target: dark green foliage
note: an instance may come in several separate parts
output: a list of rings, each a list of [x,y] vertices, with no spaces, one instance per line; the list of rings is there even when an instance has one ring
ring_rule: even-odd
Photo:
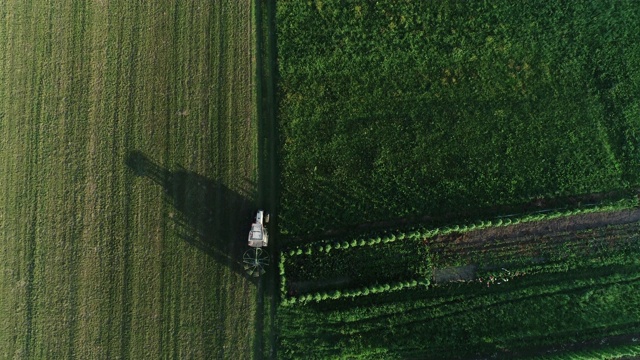
[[[640,6],[634,1],[516,1],[280,0],[277,4],[279,55],[279,116],[282,133],[282,197],[280,226],[285,234],[297,235],[400,218],[421,219],[446,215],[457,227],[399,229],[391,236],[382,233],[320,241],[323,251],[313,245],[295,249],[286,264],[305,258],[318,260],[317,267],[289,271],[281,289],[286,290],[293,277],[323,280],[332,278],[331,269],[344,273],[351,265],[363,271],[360,285],[326,287],[284,298],[279,314],[279,356],[283,358],[419,358],[518,358],[588,340],[640,332],[640,253],[631,234],[623,247],[604,247],[608,236],[581,237],[550,248],[540,242],[540,256],[526,248],[512,248],[448,257],[431,257],[439,265],[479,263],[478,276],[503,278],[517,270],[520,274],[501,284],[481,282],[439,284],[427,290],[404,269],[396,272],[402,261],[391,262],[394,252],[376,252],[373,256],[389,256],[390,273],[404,275],[373,283],[375,272],[354,257],[383,247],[414,243],[431,237],[599,210],[571,204],[577,195],[633,188],[640,183]],[[546,200],[566,197],[567,210],[505,218],[493,217],[499,207],[517,207],[537,199]],[[610,352],[585,349],[561,358],[618,356],[638,352],[637,347],[614,347]],[[635,204],[631,200],[625,204],[608,204],[603,209],[622,208]]]
[[[476,278],[465,283],[442,283],[425,290],[416,279],[373,285],[363,288],[342,290],[341,296],[322,302],[322,292],[284,299],[283,305],[295,305],[299,309],[281,308],[283,352],[294,358],[312,350],[304,344],[312,342],[319,350],[318,356],[339,355],[360,355],[375,350],[385,354],[384,358],[467,358],[497,354],[502,358],[518,358],[582,341],[595,341],[610,336],[629,334],[640,331],[640,249],[638,245],[640,222],[562,233],[519,241],[503,242],[496,240],[484,242],[484,246],[468,248],[461,245],[429,241],[430,259],[427,265],[439,267],[475,263],[479,266]],[[632,347],[606,346],[602,349],[595,348],[588,353],[607,355],[633,354]],[[364,247],[383,251],[382,246],[403,244],[397,241],[393,243]],[[580,347],[575,356],[583,356],[587,353]],[[356,251],[352,247],[345,252]],[[351,340],[335,340],[344,337]]]
[[[287,252],[301,255],[283,257],[286,251],[281,254],[280,273],[286,275],[288,285],[281,287],[283,298],[298,297],[311,293],[316,301],[328,299],[327,297],[319,298],[315,295],[326,291],[345,290],[360,291],[356,293],[343,293],[344,296],[362,296],[364,288],[372,293],[401,290],[404,281],[418,279],[421,284],[428,285],[432,269],[428,252],[424,244],[419,241],[391,241],[392,237],[385,237],[386,241],[382,240],[380,236],[376,236],[372,242],[365,242],[365,246],[358,246],[362,242],[345,240],[331,241],[315,243],[306,245],[307,252],[301,248],[293,249]],[[309,249],[325,248],[324,252],[308,252]],[[356,246],[350,246],[355,242]]]
[[[548,356],[540,357],[540,359],[551,360],[564,360],[562,359],[581,360],[606,359],[608,360],[621,358],[624,359],[636,359],[640,354],[640,344],[634,345],[618,345],[620,344],[610,345],[605,342],[606,346],[598,346],[597,348],[583,349],[569,353],[564,353],[553,356]]]
[[[512,223],[529,222],[553,219],[559,217],[580,214],[618,210],[638,206],[636,197],[590,207],[525,215],[512,219],[498,219],[494,221],[483,221],[478,226],[456,225],[433,229],[418,227],[411,230],[380,233],[370,233],[368,240],[364,234],[356,238],[322,240],[302,246],[298,246],[282,252],[280,258],[281,292],[286,305],[289,297],[299,297],[303,294],[316,294],[320,290],[343,288],[367,289],[367,293],[350,294],[346,296],[360,296],[379,292],[376,287],[371,288],[370,284],[395,284],[392,291],[400,290],[403,286],[397,286],[407,279],[420,279],[421,285],[429,285],[434,264],[440,267],[474,264],[478,264],[490,269],[501,264],[518,265],[520,270],[534,272],[537,268],[529,266],[533,257],[545,257],[550,260],[566,260],[563,251],[551,247],[550,252],[522,255],[509,251],[472,252],[465,257],[459,254],[455,245],[449,244],[433,244],[426,246],[430,238],[439,235],[444,236],[454,233],[459,234],[476,229],[500,226],[507,226]],[[438,249],[439,255],[432,257],[428,249]],[[567,242],[567,248],[578,250],[575,244]],[[321,301],[327,299],[315,296],[314,300]],[[593,251],[588,249],[586,255],[593,255]],[[492,273],[486,273],[483,277],[488,278]],[[285,273],[289,282],[285,286]],[[571,252],[573,257],[581,252]],[[450,254],[443,258],[442,254]]]
[[[292,235],[366,222],[490,209],[496,205],[515,206],[537,199],[607,191],[639,184],[640,99],[640,8],[634,0],[573,2],[499,0],[488,2],[440,1],[294,1],[277,2],[277,25],[279,46],[280,100],[279,109],[282,132],[283,175],[282,228]]]
[[[638,333],[640,329],[640,264],[638,259],[638,249],[614,260],[603,258],[601,262],[575,262],[563,267],[549,266],[548,271],[532,274],[498,285],[487,287],[484,283],[450,284],[424,290],[420,287],[408,290],[385,292],[374,286],[366,297],[344,298],[298,306],[280,307],[279,314],[283,326],[280,333],[280,348],[284,358],[298,358],[310,353],[320,358],[358,356],[374,350],[386,355],[376,358],[415,358],[444,359],[489,358],[494,354],[500,358],[516,358],[538,354],[550,349],[562,349],[563,345],[620,335]],[[631,355],[638,347],[617,349]],[[613,349],[609,352],[593,351],[600,354],[621,354]]]

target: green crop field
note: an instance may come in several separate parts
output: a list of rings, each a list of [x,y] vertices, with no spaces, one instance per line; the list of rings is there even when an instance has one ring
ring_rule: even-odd
[[[112,359],[210,358],[251,359],[256,335],[256,286],[236,267],[235,256],[245,247],[246,225],[257,202],[257,118],[256,111],[253,2],[245,1],[8,0],[0,2],[0,357],[20,359]]]
[[[371,293],[353,295],[353,291],[342,285],[342,292],[337,295],[329,289],[327,297],[318,294],[300,302],[305,297],[295,294],[298,300],[280,308],[280,350],[283,358],[299,358],[311,352],[318,358],[342,358],[351,356],[365,358],[465,359],[474,358],[522,358],[555,354],[568,359],[580,350],[591,350],[584,358],[606,358],[616,353],[638,354],[640,346],[631,340],[640,330],[640,298],[636,295],[640,288],[640,275],[638,223],[626,224],[579,231],[566,231],[543,236],[526,236],[504,240],[473,244],[465,244],[431,240],[417,242],[412,239],[395,240],[392,244],[403,243],[427,246],[437,267],[475,264],[475,275],[457,283],[443,282],[426,288],[409,284],[400,288],[370,287]],[[290,267],[299,266],[305,260],[305,271],[325,265],[324,272],[316,270],[316,274],[328,276],[334,268],[333,279],[351,275],[350,271],[342,269],[333,263],[347,252],[355,253],[364,249],[351,249],[316,255],[314,259],[304,259],[297,254]],[[387,274],[387,267],[372,263],[370,267],[364,262],[354,265],[357,269],[370,276],[378,274],[382,282]],[[620,338],[633,345],[633,349],[618,350]],[[390,245],[380,244],[378,257],[383,257]],[[418,264],[419,260],[404,257],[404,264]],[[337,286],[325,280],[324,285]]]
[[[281,229],[285,234],[300,235],[338,229],[358,224],[450,214],[488,213],[498,206],[517,207],[534,201],[625,189],[639,184],[640,99],[640,7],[636,1],[485,1],[282,1],[277,2],[277,17],[282,165]]]
[[[637,193],[640,180],[640,6],[637,1],[513,1],[281,0],[276,3],[276,15],[281,188],[278,222],[282,241],[279,262],[281,300],[277,316],[279,358],[445,359],[550,357],[561,359],[608,358],[639,355],[640,311],[640,282]],[[585,222],[572,231],[554,230],[551,218]],[[607,221],[614,218],[622,221],[607,227]]]
[[[428,290],[406,290],[350,299],[330,300],[305,306],[295,305],[279,309],[280,322],[284,324],[280,336],[280,352],[283,358],[296,359],[312,353],[319,359],[339,358],[424,359],[465,359],[494,357],[507,359],[522,358],[556,349],[571,358],[567,352],[586,341],[628,334],[636,334],[640,331],[637,293],[640,289],[637,264],[623,266],[577,268],[557,274],[534,275],[504,284],[488,287],[483,284],[463,285],[450,285]],[[598,348],[606,344],[598,342],[583,347]]]

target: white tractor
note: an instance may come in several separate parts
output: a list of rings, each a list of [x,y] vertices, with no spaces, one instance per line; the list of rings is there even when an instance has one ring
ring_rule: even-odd
[[[268,245],[268,235],[266,227],[265,229],[265,224],[268,223],[269,217],[267,213],[265,217],[264,210],[258,210],[254,222],[252,223],[248,238],[248,246],[256,248],[267,247]]]
[[[269,214],[265,214],[263,210],[258,210],[255,217],[255,221],[251,225],[248,237],[248,246],[251,248],[245,252],[243,256],[243,262],[244,268],[250,276],[258,277],[265,272],[264,267],[268,265],[269,259],[269,254],[262,248],[268,246],[268,233],[265,226],[269,221]]]

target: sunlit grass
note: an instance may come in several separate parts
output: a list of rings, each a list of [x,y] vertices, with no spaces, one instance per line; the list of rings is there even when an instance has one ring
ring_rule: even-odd
[[[235,239],[240,247],[245,233],[237,226],[255,202],[257,168],[255,156],[256,126],[253,85],[253,39],[251,2],[165,1],[5,1],[0,4],[0,211],[0,357],[33,358],[251,358],[255,325],[255,287],[234,266]],[[125,162],[135,150],[172,176],[170,183],[158,183],[148,174],[137,174]],[[197,215],[215,210],[215,221]],[[202,193],[212,202],[202,204]],[[214,229],[232,229],[214,234]]]

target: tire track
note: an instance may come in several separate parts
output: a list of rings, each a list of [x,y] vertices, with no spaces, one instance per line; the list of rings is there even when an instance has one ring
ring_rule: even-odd
[[[25,292],[26,322],[25,347],[24,348],[25,358],[30,358],[35,347],[37,334],[34,324],[36,316],[35,304],[37,300],[37,295],[35,289],[35,277],[37,238],[37,230],[41,220],[39,215],[42,211],[42,203],[40,193],[41,182],[39,178],[39,173],[41,158],[41,137],[39,123],[32,122],[28,128],[26,141],[31,144],[31,148],[27,155],[27,182],[30,186],[25,194],[25,202],[30,204],[28,216],[30,225],[26,231],[27,235],[25,243],[25,257],[27,261],[27,280]],[[37,50],[34,45],[31,70],[31,84],[27,91],[29,98],[34,99],[29,117],[33,119],[40,119],[41,114],[42,84],[39,74]],[[31,13],[29,8],[25,13]]]
[[[130,355],[133,305],[133,256],[134,248],[131,233],[132,225],[130,219],[132,219],[132,188],[126,185],[133,182],[133,175],[129,172],[118,171],[121,167],[120,162],[124,154],[118,153],[113,156],[116,161],[113,165],[113,174],[119,174],[120,186],[121,191],[114,193],[115,198],[123,193],[122,204],[123,213],[122,256],[123,269],[122,278],[122,321],[120,331],[122,335],[121,348],[121,358],[126,358]],[[140,4],[134,1],[131,13],[136,15],[131,22],[131,30],[129,42],[130,47],[128,56],[120,56],[128,60],[127,78],[128,82],[126,111],[126,119],[119,119],[123,128],[121,144],[113,149],[126,150],[131,148],[130,137],[133,131],[133,121],[136,117],[137,94],[136,89],[138,74],[138,48],[140,41],[140,23],[139,19],[140,9]]]

